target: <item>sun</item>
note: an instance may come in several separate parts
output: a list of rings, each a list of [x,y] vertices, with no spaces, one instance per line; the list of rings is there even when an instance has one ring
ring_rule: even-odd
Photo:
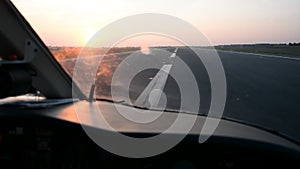
[[[88,28],[84,30],[83,33],[83,44],[85,44],[96,34],[97,30],[98,29]]]

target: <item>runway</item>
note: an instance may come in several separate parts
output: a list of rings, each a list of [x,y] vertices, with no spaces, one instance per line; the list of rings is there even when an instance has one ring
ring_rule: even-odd
[[[300,60],[291,57],[267,55],[225,51],[216,51],[220,59],[223,66],[226,79],[226,102],[223,117],[272,130],[300,139],[300,127],[299,123],[300,115]],[[159,48],[151,48],[149,53],[145,53],[138,51],[124,54],[116,55],[115,59],[119,57],[125,65],[120,76],[118,83],[112,86],[120,97],[122,99],[128,92],[124,81],[128,82],[127,74],[136,74],[130,81],[129,90],[130,100],[124,100],[141,107],[169,109],[174,110],[179,110],[182,97],[180,90],[181,86],[188,88],[194,82],[185,66],[189,68],[196,81],[200,97],[200,102],[196,103],[192,98],[187,98],[190,103],[199,106],[199,110],[198,114],[207,115],[211,105],[211,87],[210,78],[204,65],[192,49],[188,47],[163,47]],[[99,88],[98,94],[110,92],[110,84],[105,84],[103,88]],[[200,54],[204,57],[210,57],[210,49],[195,49],[201,51]],[[198,94],[192,88],[184,93],[188,95]],[[144,68],[145,65],[155,65],[154,68]],[[103,63],[105,66],[110,65],[113,61]],[[98,77],[101,84],[103,81],[104,77]],[[113,73],[116,69],[110,67]],[[100,65],[99,71],[104,67]],[[126,60],[129,56],[132,60]],[[112,58],[110,55],[105,57]],[[107,76],[115,75],[112,73]]]
[[[224,51],[217,51],[223,65],[225,73],[227,85],[227,95],[225,108],[223,116],[229,119],[237,120],[243,122],[286,133],[291,136],[299,138],[300,132],[300,126],[298,120],[300,116],[300,60],[292,58],[277,56]],[[210,107],[211,95],[211,88],[210,79],[204,66],[193,51],[187,47],[174,48],[162,49],[170,52],[165,53],[157,49],[152,49],[151,53],[154,57],[165,58],[165,63],[158,63],[162,69],[167,64],[171,64],[172,68],[166,73],[170,74],[167,80],[163,79],[156,79],[155,77],[159,71],[154,69],[142,72],[133,79],[131,85],[131,95],[133,99],[141,98],[141,95],[148,95],[142,92],[153,80],[160,81],[166,81],[162,89],[167,99],[166,109],[180,109],[180,94],[179,87],[176,81],[171,75],[181,74],[175,77],[179,77],[189,85],[191,78],[185,75],[186,72],[181,72],[181,66],[179,60],[183,60],[193,73],[197,82],[200,96],[201,97],[199,109],[199,114],[207,114]],[[201,54],[205,54],[208,50],[203,50]],[[193,94],[194,90],[189,92]]]

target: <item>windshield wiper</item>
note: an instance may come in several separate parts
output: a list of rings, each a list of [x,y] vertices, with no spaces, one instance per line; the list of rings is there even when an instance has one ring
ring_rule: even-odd
[[[99,101],[101,101],[113,103],[122,104],[120,103],[125,103],[125,100],[121,100],[117,101],[111,99],[101,98],[97,98],[94,100]]]

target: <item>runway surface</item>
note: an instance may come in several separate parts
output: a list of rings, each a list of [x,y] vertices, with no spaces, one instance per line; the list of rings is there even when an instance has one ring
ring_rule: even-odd
[[[252,124],[277,131],[299,139],[300,137],[300,127],[299,123],[300,115],[300,60],[287,57],[253,54],[245,53],[222,51],[218,51],[225,73],[227,85],[227,95],[225,108],[223,116],[224,117]],[[192,71],[198,84],[200,97],[201,97],[199,114],[207,114],[210,106],[211,96],[211,84],[206,70],[204,66],[193,51],[190,48],[185,47],[166,49],[171,53],[166,53],[154,48],[150,55],[155,55],[154,57],[165,58],[165,63],[158,63],[162,69],[166,65],[172,65],[171,69],[165,73],[170,74],[167,80],[162,78],[160,79],[154,79],[159,70],[151,70],[145,71],[135,78],[132,82],[131,88],[133,99],[141,98],[141,94],[145,96],[144,89],[155,80],[161,82],[167,81],[162,86],[167,98],[167,108],[172,109],[180,109],[180,94],[179,87],[175,80],[171,75],[183,73],[175,77],[179,77],[189,85],[191,80],[190,76],[185,76],[186,72],[180,72],[182,64],[178,61],[183,60]],[[209,55],[209,50],[201,50],[200,54]],[[190,91],[192,95],[194,91]],[[157,90],[155,87],[153,90]],[[136,103],[139,103],[139,99]]]
[[[223,66],[226,79],[227,89],[226,103],[223,115],[223,117],[270,129],[300,140],[300,60],[284,56],[277,56],[246,53],[225,51],[217,51]],[[127,67],[123,68],[121,77],[129,73],[136,74],[130,81],[129,90],[130,101],[137,106],[155,108],[180,109],[181,97],[180,89],[182,86],[187,87],[193,83],[193,79],[183,66],[187,66],[191,71],[197,83],[200,97],[200,103],[195,103],[191,96],[190,104],[198,104],[199,108],[199,114],[206,115],[211,105],[211,85],[209,76],[205,67],[195,52],[188,47],[172,47],[168,48],[152,48],[147,53],[139,52],[128,53],[118,55],[123,58],[130,56],[131,60],[126,60]],[[122,95],[128,93],[125,83],[121,78],[113,88]],[[211,53],[210,49],[199,49],[193,49],[198,52],[204,57],[210,57]],[[192,95],[197,94],[192,88],[188,91],[188,95]],[[144,65],[155,65],[154,68],[143,68]],[[178,81],[185,83],[178,84]]]

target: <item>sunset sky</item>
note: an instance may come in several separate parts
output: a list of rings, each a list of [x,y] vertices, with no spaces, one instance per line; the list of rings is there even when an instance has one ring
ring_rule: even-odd
[[[108,24],[118,19],[135,14],[144,13],[159,13],[172,15],[182,19],[190,23],[199,29],[209,40],[213,45],[225,44],[248,43],[275,43],[300,42],[300,0],[192,0],[113,0],[87,0],[83,1],[61,0],[13,0],[13,2],[48,46],[83,46],[94,33]],[[167,41],[162,42],[167,44]]]

